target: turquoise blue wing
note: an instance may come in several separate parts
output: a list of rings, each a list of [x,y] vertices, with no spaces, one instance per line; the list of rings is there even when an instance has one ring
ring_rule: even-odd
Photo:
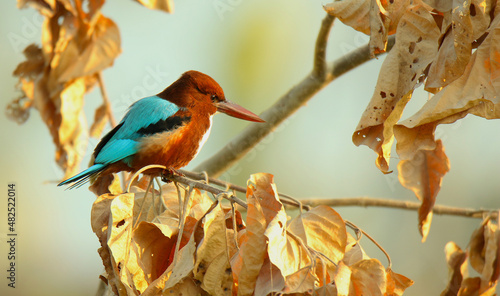
[[[94,151],[95,163],[109,164],[123,160],[134,155],[138,151],[140,138],[144,136],[140,131],[161,121],[164,121],[181,109],[175,104],[155,96],[141,99],[133,104],[121,122],[101,140]]]
[[[119,139],[115,140],[110,140],[104,147],[97,156],[94,161],[94,163],[103,164],[109,164],[117,162],[133,155],[137,152],[139,142],[134,140],[128,139]]]
[[[165,120],[173,115],[181,109],[175,104],[156,96],[152,96],[141,99],[132,105],[122,121],[123,124],[119,131],[114,135],[112,139],[123,139],[125,138],[134,139],[141,136],[138,131],[151,125],[155,124],[160,121]]]

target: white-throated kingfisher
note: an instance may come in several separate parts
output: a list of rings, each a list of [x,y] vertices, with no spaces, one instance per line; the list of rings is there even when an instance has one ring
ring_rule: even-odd
[[[207,139],[211,128],[213,115],[218,111],[240,119],[257,122],[265,122],[260,117],[242,107],[227,100],[222,89],[216,81],[209,76],[197,71],[187,71],[179,79],[157,95],[143,98],[133,104],[119,124],[103,137],[95,148],[93,155],[93,165],[82,172],[58,184],[58,186],[74,183],[69,188],[78,187],[90,180],[102,175],[124,171],[134,172],[147,165],[156,164],[175,170],[185,166],[196,156]]]

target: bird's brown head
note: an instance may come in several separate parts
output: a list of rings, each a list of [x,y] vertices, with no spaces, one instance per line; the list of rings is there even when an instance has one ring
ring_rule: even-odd
[[[200,112],[207,113],[211,115],[218,111],[234,117],[250,121],[259,122],[265,122],[261,118],[244,108],[227,100],[221,87],[214,79],[207,75],[197,71],[192,70],[186,72],[176,81],[157,95],[162,98],[170,101],[181,107],[187,108],[194,112]]]

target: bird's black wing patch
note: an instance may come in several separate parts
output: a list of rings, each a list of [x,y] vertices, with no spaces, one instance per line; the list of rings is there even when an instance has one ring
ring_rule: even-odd
[[[116,126],[103,137],[96,147],[95,147],[93,156],[94,156],[95,159],[99,153],[102,149],[119,129],[120,129],[123,124],[123,122],[122,122]]]
[[[141,129],[136,132],[143,136],[147,136],[152,134],[175,130],[176,129],[184,124],[189,122],[191,120],[191,116],[172,116],[157,122]]]

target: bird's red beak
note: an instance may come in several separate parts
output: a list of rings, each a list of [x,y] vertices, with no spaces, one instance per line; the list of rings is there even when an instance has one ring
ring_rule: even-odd
[[[227,100],[218,103],[216,104],[218,112],[222,112],[230,116],[249,121],[258,122],[266,122],[258,116],[252,112],[238,105]]]

